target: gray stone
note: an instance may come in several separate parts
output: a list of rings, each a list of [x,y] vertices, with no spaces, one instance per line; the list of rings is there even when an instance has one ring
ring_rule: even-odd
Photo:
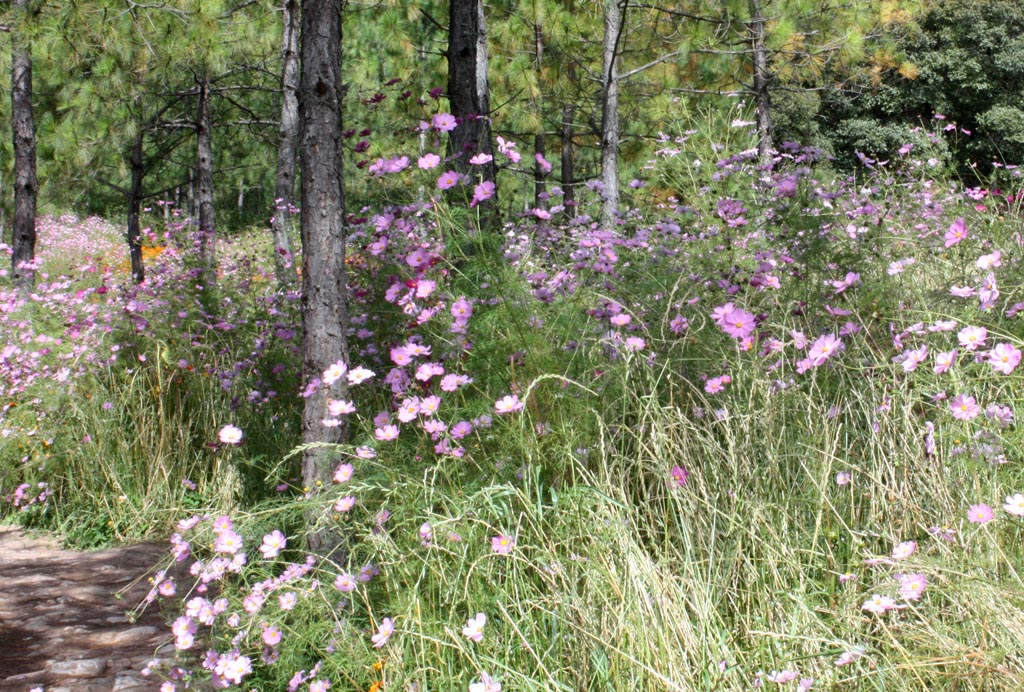
[[[55,662],[50,665],[50,672],[55,675],[66,676],[83,676],[87,677],[100,675],[105,671],[107,664],[106,659],[95,658],[93,659],[85,659]]]

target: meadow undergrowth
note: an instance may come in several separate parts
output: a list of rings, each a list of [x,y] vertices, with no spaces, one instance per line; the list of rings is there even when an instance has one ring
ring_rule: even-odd
[[[61,257],[60,276],[44,270],[31,297],[5,290],[0,476],[8,517],[59,529],[79,545],[171,533],[171,561],[188,565],[188,579],[160,568],[149,601],[167,612],[177,653],[150,666],[167,691],[214,685],[259,690],[751,690],[1017,690],[1024,681],[1024,480],[1018,427],[1022,291],[1019,189],[967,188],[943,178],[923,146],[886,164],[867,160],[854,177],[835,172],[812,150],[785,145],[770,168],[757,164],[751,151],[717,151],[705,134],[690,132],[661,141],[647,183],[632,188],[637,205],[607,229],[589,218],[601,190],[575,216],[566,216],[558,192],[492,237],[468,229],[491,192],[457,176],[428,201],[420,191],[442,171],[441,161],[384,156],[367,169],[389,203],[362,211],[350,227],[351,361],[334,364],[317,383],[299,383],[297,295],[274,286],[262,229],[221,243],[216,305],[196,290],[186,221],[150,233],[151,278],[131,288],[119,259]],[[348,420],[350,444],[323,448],[337,467],[331,487],[303,488],[298,478],[297,422],[303,391],[346,379],[352,398],[332,400],[328,426]],[[306,554],[305,532],[326,529],[341,537],[339,550],[325,557]],[[58,244],[80,221],[42,227],[42,241]],[[499,155],[515,161],[515,145],[505,141]]]

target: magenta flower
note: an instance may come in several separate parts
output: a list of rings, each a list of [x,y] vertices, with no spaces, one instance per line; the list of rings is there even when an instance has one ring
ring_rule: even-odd
[[[227,445],[236,445],[240,444],[243,438],[243,433],[241,429],[233,425],[229,424],[220,429],[218,437],[221,443]]]
[[[981,411],[981,408],[974,397],[966,394],[958,394],[950,403],[950,407],[953,417],[958,420],[971,420],[978,416]]]
[[[952,247],[968,237],[968,233],[964,218],[958,218],[950,225],[944,237],[945,242],[944,244],[946,248]]]
[[[946,352],[942,352],[935,355],[933,370],[936,374],[942,374],[948,371],[955,362],[958,354],[956,349]]]
[[[730,303],[716,308],[712,315],[716,322],[730,337],[741,340],[749,336],[753,331],[756,325],[754,315],[734,306]]]
[[[455,129],[457,122],[455,117],[449,113],[439,113],[432,116],[431,124],[436,131],[443,132],[448,132]]]
[[[897,607],[896,601],[890,597],[882,595],[875,594],[862,605],[862,609],[875,614],[880,615]]]
[[[681,487],[687,483],[690,473],[683,467],[678,465],[674,465],[671,470],[671,476],[672,480],[676,486]]]
[[[390,441],[396,439],[399,435],[399,428],[392,424],[387,424],[375,429],[375,436],[378,441]]]
[[[499,555],[506,555],[510,554],[515,546],[515,537],[501,534],[503,535],[492,536],[491,543],[492,552]]]
[[[907,541],[899,543],[895,546],[891,554],[892,558],[895,560],[900,560],[908,558],[916,551],[917,545],[916,541]]]
[[[1008,375],[1012,373],[1020,363],[1022,356],[1022,352],[1010,343],[999,343],[988,353],[988,362],[997,372]]]
[[[495,402],[495,409],[498,414],[503,414],[515,412],[522,410],[525,407],[525,403],[519,400],[517,395],[507,395]]]
[[[813,366],[817,367],[823,364],[833,354],[843,349],[843,343],[839,338],[832,334],[824,334],[816,339],[811,346],[808,352],[808,359]]]
[[[994,519],[994,512],[992,508],[986,504],[980,503],[981,504],[972,505],[968,511],[968,519],[970,523],[985,524]]]
[[[394,626],[392,618],[384,618],[381,623],[378,629],[378,632],[371,637],[371,641],[373,642],[373,648],[381,648],[386,645],[388,641],[394,632]]]
[[[441,190],[447,190],[453,187],[459,183],[459,176],[457,172],[451,170],[447,170],[437,179],[437,187]]]
[[[920,573],[908,573],[906,574],[899,574],[895,577],[899,583],[899,594],[904,600],[911,601],[916,601],[920,599],[927,585],[927,580],[926,576]]]
[[[466,625],[462,631],[463,636],[476,643],[482,642],[483,636],[483,630],[487,619],[485,613],[478,613],[473,617],[468,619]]]
[[[834,293],[837,294],[841,293],[860,280],[860,276],[858,273],[848,272],[842,280],[834,280],[830,282],[834,289]]]
[[[354,591],[357,585],[355,577],[347,573],[337,575],[333,585],[339,592],[348,593]]]
[[[472,207],[493,197],[495,190],[495,182],[489,181],[484,181],[475,186],[473,196],[470,205]]]
[[[274,559],[286,546],[287,542],[286,538],[280,530],[275,530],[263,537],[260,551],[265,559]]]
[[[960,345],[969,350],[975,350],[984,345],[987,337],[987,330],[983,327],[968,326],[958,332],[958,338]]]
[[[472,165],[484,165],[491,162],[493,160],[493,156],[489,154],[484,152],[480,152],[472,157],[468,162]]]
[[[424,170],[428,170],[437,167],[441,161],[440,157],[436,154],[432,153],[428,153],[418,159],[418,167]]]

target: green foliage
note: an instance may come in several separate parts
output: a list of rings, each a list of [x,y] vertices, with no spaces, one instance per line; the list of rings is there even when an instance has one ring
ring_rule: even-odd
[[[992,170],[992,162],[1007,164],[1024,160],[1020,137],[1021,118],[1019,108],[1024,91],[1024,7],[1012,0],[945,0],[928,4],[921,15],[892,27],[897,39],[897,52],[878,64],[880,79],[873,89],[855,100],[839,91],[828,96],[822,114],[828,130],[837,132],[836,147],[847,159],[862,142],[879,145],[896,135],[900,126],[930,120],[936,112],[958,127],[948,134],[960,175],[973,176],[976,169],[986,173]],[[875,138],[867,134],[872,124],[882,132]]]

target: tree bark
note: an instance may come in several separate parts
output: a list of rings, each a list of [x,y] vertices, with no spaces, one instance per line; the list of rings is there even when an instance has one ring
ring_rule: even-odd
[[[762,164],[770,164],[773,158],[774,148],[772,133],[770,90],[771,76],[769,72],[765,38],[766,30],[764,13],[760,0],[749,0],[751,17],[750,34],[753,64],[753,89],[755,102],[756,124],[758,136],[758,156]]]
[[[295,282],[295,270],[292,264],[292,250],[288,232],[290,225],[294,196],[296,161],[296,151],[299,135],[299,28],[298,24],[299,12],[297,0],[285,0],[282,4],[282,102],[280,120],[280,137],[275,185],[274,210],[271,224],[274,249],[274,263],[276,279],[280,287],[286,288]]]
[[[303,382],[309,389],[335,361],[347,361],[346,330],[347,326],[344,209],[342,181],[341,56],[341,0],[302,0],[300,108],[302,126],[300,152],[302,170],[300,223],[303,254],[302,289],[303,357]],[[333,398],[344,398],[343,379],[330,390],[321,384],[305,401],[302,419],[302,443],[341,443],[345,438],[345,426],[325,427],[322,422],[327,416],[328,393]],[[302,473],[304,485],[312,494],[330,485],[333,472],[332,460],[337,457],[315,447],[302,453]],[[340,543],[337,534],[321,527],[316,516],[307,516],[309,550],[320,555],[332,553]]]
[[[604,0],[603,62],[601,156],[603,190],[602,225],[609,229],[614,223],[619,211],[619,191],[618,170],[619,136],[620,132],[618,106],[619,96],[618,58],[622,26],[622,12],[619,4],[620,0]]]
[[[539,161],[535,161],[534,170],[534,208],[541,208],[546,191],[546,185],[545,178],[547,174],[542,168]],[[535,69],[537,73],[539,84],[543,63],[543,55],[544,49],[543,34],[539,16],[535,16],[534,30],[535,46]],[[536,153],[544,156],[546,152],[542,100],[539,99],[536,105],[537,110],[541,117],[540,128],[535,136],[534,148]]]
[[[202,281],[204,293],[214,287],[216,279],[214,183],[213,167],[212,130],[210,110],[210,79],[205,75],[198,83],[196,127],[197,162],[196,169],[198,200],[198,223],[200,264],[203,274]]]
[[[575,105],[570,99],[566,99],[562,107],[560,167],[561,183],[563,194],[564,215],[568,220],[576,217],[576,197],[573,148]],[[567,72],[569,83],[575,82],[575,65],[570,62]]]
[[[35,222],[38,185],[36,171],[36,151],[32,99],[32,71],[30,39],[17,28],[12,31],[12,79],[11,83],[12,123],[15,177],[14,199],[15,205],[12,231],[12,277],[16,286],[26,290],[33,285],[36,236]],[[28,0],[13,0],[12,5],[17,15],[24,17],[27,11]]]
[[[133,282],[141,284],[145,278],[145,273],[141,249],[141,223],[140,219],[144,178],[145,174],[143,153],[144,135],[145,129],[140,125],[134,141],[131,154],[129,158],[131,179],[128,197],[128,207],[126,237],[129,249]]]
[[[492,154],[490,119],[487,47],[483,0],[451,0],[449,20],[448,71],[448,95],[451,108],[458,124],[449,134],[452,153],[458,171],[469,174],[480,174],[484,180],[495,180],[495,165],[493,161],[483,166],[471,166],[468,162],[471,157],[480,152]]]

